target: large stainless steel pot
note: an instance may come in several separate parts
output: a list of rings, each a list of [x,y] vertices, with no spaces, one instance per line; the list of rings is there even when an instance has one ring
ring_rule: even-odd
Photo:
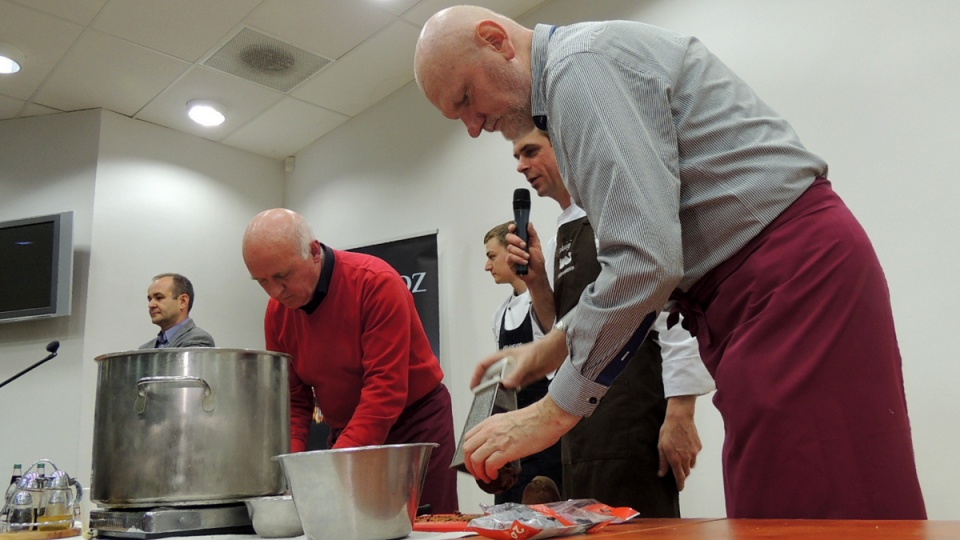
[[[108,507],[142,507],[164,505],[191,505],[230,502],[283,492],[285,485],[282,469],[273,456],[290,452],[288,355],[254,350],[211,348],[173,348],[129,351],[99,356],[94,428],[91,500]]]

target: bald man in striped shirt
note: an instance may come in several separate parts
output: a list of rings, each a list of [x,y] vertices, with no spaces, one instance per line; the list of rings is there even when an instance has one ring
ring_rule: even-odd
[[[528,28],[484,8],[458,6],[437,13],[424,25],[415,54],[416,79],[426,98],[448,118],[462,120],[471,136],[498,131],[511,140],[537,127],[549,133],[567,189],[594,226],[602,272],[577,305],[542,340],[510,351],[519,366],[504,383],[518,386],[558,368],[547,397],[533,407],[489,418],[469,432],[464,447],[469,470],[488,481],[504,463],[547,446],[593,411],[665,305],[684,315],[684,324],[698,339],[701,356],[717,385],[714,402],[724,419],[724,489],[729,518],[923,519],[927,516],[917,476],[899,352],[886,280],[868,236],[827,180],[827,162],[804,147],[792,127],[696,39],[632,21],[614,21]],[[501,357],[499,353],[481,361],[474,379]]]

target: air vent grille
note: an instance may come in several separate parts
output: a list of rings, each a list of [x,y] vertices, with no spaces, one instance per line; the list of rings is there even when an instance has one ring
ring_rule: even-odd
[[[208,66],[270,88],[286,93],[333,61],[245,27],[219,50],[203,63]]]

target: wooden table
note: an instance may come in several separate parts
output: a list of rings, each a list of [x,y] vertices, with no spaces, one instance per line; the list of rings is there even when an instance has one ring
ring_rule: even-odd
[[[953,540],[960,539],[960,521],[908,521],[812,520],[724,519],[640,519],[633,522],[609,526],[597,533],[566,538],[588,538],[592,540],[609,539],[619,540],[634,539],[720,540],[787,539],[808,539],[815,538],[845,540],[870,539],[888,539]]]

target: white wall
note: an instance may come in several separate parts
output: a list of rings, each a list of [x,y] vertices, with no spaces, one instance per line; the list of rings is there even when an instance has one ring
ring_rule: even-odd
[[[960,192],[950,153],[959,147],[960,48],[956,46],[955,29],[960,26],[960,4],[947,0],[906,3],[893,0],[779,0],[681,0],[640,2],[621,0],[552,0],[522,20],[527,24],[615,18],[640,20],[699,37],[795,126],[808,147],[828,159],[833,184],[865,225],[887,270],[904,361],[904,372],[920,475],[931,519],[960,519],[960,471],[953,462],[960,438],[950,419],[958,414],[952,383],[960,378],[960,365],[954,361],[960,341],[950,325],[958,320],[951,310],[960,303],[960,289],[953,277],[960,273],[957,234],[960,224],[953,208]],[[439,228],[441,307],[441,359],[454,395],[456,423],[461,427],[471,399],[466,385],[475,362],[492,350],[491,314],[507,291],[483,273],[482,235],[491,225],[510,219],[511,190],[522,185],[507,143],[494,133],[471,141],[460,124],[442,118],[411,84],[297,155],[297,168],[287,182],[287,204],[309,218],[321,240],[342,248]],[[701,399],[697,417],[705,448],[680,502],[685,517],[724,516],[719,458],[723,424],[708,398]],[[557,214],[552,202],[535,201],[531,217],[538,229],[549,229]],[[461,483],[461,508],[469,513],[488,498],[466,478]]]
[[[46,357],[46,344],[57,339],[61,344],[57,357],[5,386],[0,393],[0,477],[5,478],[14,463],[21,463],[25,468],[40,458],[47,458],[73,475],[78,468],[80,421],[79,405],[85,390],[79,382],[85,359],[83,355],[87,282],[91,247],[91,227],[100,123],[99,111],[86,111],[81,113],[12,120],[0,122],[0,221],[73,210],[74,272],[71,316],[0,324],[0,378],[5,380]]]
[[[76,266],[73,314],[67,318],[0,325],[0,376],[9,376],[43,357],[45,344],[53,338],[62,341],[60,356],[0,391],[1,430],[0,465],[32,462],[45,456],[89,486],[97,378],[96,356],[138,347],[158,332],[147,314],[146,289],[154,274],[178,271],[192,280],[196,291],[196,304],[191,316],[223,347],[263,349],[262,318],[267,298],[249,276],[240,257],[240,245],[247,222],[258,212],[282,203],[283,163],[106,111],[85,112],[0,122],[0,220],[71,209],[75,210]]]

